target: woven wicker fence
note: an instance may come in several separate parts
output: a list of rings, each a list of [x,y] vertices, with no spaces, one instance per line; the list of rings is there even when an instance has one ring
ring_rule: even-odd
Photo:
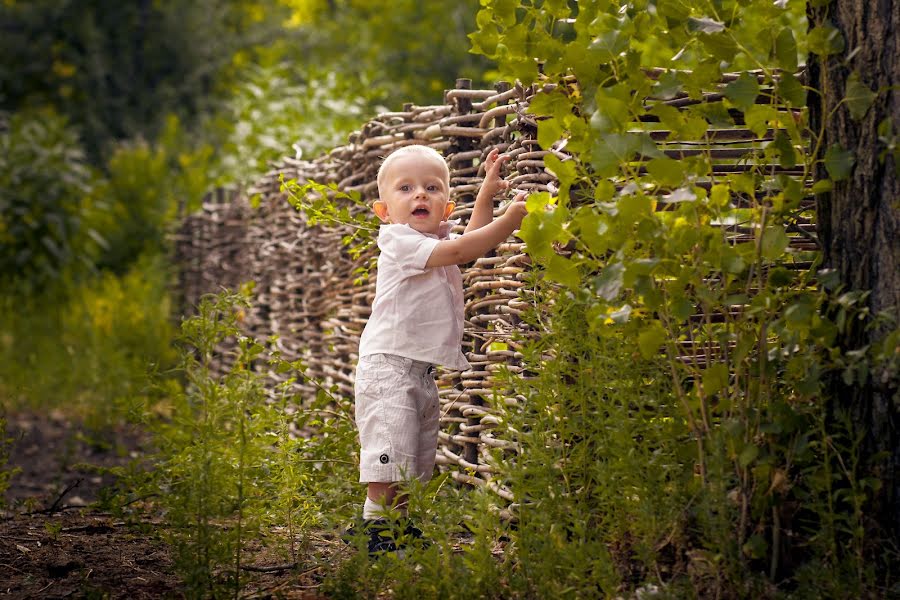
[[[248,332],[262,340],[275,333],[285,358],[305,360],[309,376],[351,397],[358,342],[374,297],[375,273],[365,285],[354,285],[355,269],[370,256],[352,260],[340,241],[346,231],[308,226],[303,215],[290,206],[281,188],[281,179],[336,184],[343,190],[357,190],[367,202],[376,198],[376,173],[382,158],[404,144],[427,144],[445,155],[451,170],[451,195],[457,206],[452,219],[467,220],[484,173],[481,161],[493,147],[510,154],[511,186],[519,190],[554,191],[555,176],[544,168],[543,158],[550,152],[568,160],[564,149],[539,147],[536,119],[528,113],[529,101],[540,89],[500,83],[492,90],[471,89],[468,80],[458,80],[456,88],[446,92],[443,105],[407,106],[401,111],[378,115],[350,137],[349,143],[311,161],[285,158],[250,190],[262,198],[259,208],[250,208],[246,197],[222,190],[205,197],[201,211],[186,217],[175,239],[185,310],[189,311],[202,294],[250,280],[256,282],[254,307],[244,322]],[[514,496],[495,479],[494,449],[515,452],[515,441],[484,400],[504,391],[495,379],[502,366],[518,372],[517,337],[541,333],[526,330],[520,315],[530,304],[528,287],[530,263],[522,242],[513,236],[489,255],[463,269],[466,317],[463,346],[472,368],[466,372],[444,371],[438,375],[443,412],[438,461],[459,482],[488,487],[510,502]],[[760,137],[745,127],[742,113],[731,109],[732,127],[712,126],[704,142],[673,142],[652,115],[634,125],[646,130],[668,156],[677,159],[703,152],[710,156],[716,177],[760,167],[761,148],[774,139],[775,130]],[[796,222],[791,234],[791,246],[800,250],[817,250],[811,220]],[[692,104],[722,100],[721,88],[694,99],[683,96],[661,102],[680,109]],[[765,164],[765,173],[803,177],[803,167],[789,168]],[[754,232],[734,225],[725,234],[736,242],[753,239]],[[685,359],[703,363],[707,357],[685,341]],[[297,397],[316,393],[312,385],[300,383]],[[512,406],[524,400],[510,395],[500,400]],[[769,103],[765,88],[758,101]],[[726,74],[723,85],[737,78]],[[747,199],[735,198],[734,202],[747,204]],[[803,204],[812,210],[811,197]]]

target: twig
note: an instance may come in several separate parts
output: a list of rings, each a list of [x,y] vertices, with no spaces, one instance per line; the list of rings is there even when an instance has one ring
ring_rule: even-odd
[[[25,514],[51,514],[58,511],[58,507],[63,498],[71,491],[77,487],[84,480],[81,477],[64,489],[49,508],[31,512]]]
[[[255,572],[269,573],[286,571],[295,569],[299,564],[296,562],[277,565],[264,566],[246,565],[241,566],[242,571],[243,570]]]

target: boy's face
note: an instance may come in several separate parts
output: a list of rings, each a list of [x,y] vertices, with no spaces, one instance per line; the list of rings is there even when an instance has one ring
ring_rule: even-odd
[[[449,192],[445,168],[435,160],[416,155],[407,155],[398,158],[389,164],[386,172],[383,177],[379,200],[374,203],[374,209],[381,221],[396,224],[405,224],[422,233],[438,234],[440,223],[448,218],[454,207],[454,203],[448,202]]]

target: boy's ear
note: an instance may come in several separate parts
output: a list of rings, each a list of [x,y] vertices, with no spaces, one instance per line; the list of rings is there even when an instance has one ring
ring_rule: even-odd
[[[382,222],[386,222],[389,216],[388,213],[388,208],[386,202],[380,200],[376,200],[373,204],[373,209],[375,213]]]
[[[443,218],[444,220],[448,220],[450,216],[454,210],[456,205],[456,203],[452,201],[448,201],[446,206],[445,211]]]

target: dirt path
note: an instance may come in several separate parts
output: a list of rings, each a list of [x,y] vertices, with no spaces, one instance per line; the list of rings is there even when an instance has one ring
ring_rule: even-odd
[[[12,439],[10,466],[20,470],[12,479],[6,495],[6,509],[0,521],[0,597],[19,598],[67,598],[100,597],[144,599],[179,596],[180,581],[174,572],[169,550],[155,534],[153,524],[148,523],[144,534],[90,505],[98,499],[104,487],[114,484],[114,477],[96,470],[125,465],[140,454],[144,438],[136,430],[122,429],[104,433],[102,438],[92,438],[81,426],[58,413],[43,415],[21,413],[8,416],[8,434]]]
[[[106,598],[136,600],[184,597],[184,585],[174,566],[171,551],[161,539],[162,521],[147,515],[134,515],[131,524],[99,508],[97,502],[117,480],[103,469],[122,467],[143,456],[149,438],[134,428],[121,428],[99,434],[88,432],[81,424],[55,412],[48,415],[21,413],[8,415],[7,435],[12,439],[9,467],[17,469],[6,495],[5,510],[0,511],[0,598],[46,599],[69,598]],[[322,598],[318,591],[324,565],[348,548],[330,536],[312,536],[315,540],[314,556],[304,565],[285,565],[284,560],[258,541],[248,542],[242,589],[244,598]]]

